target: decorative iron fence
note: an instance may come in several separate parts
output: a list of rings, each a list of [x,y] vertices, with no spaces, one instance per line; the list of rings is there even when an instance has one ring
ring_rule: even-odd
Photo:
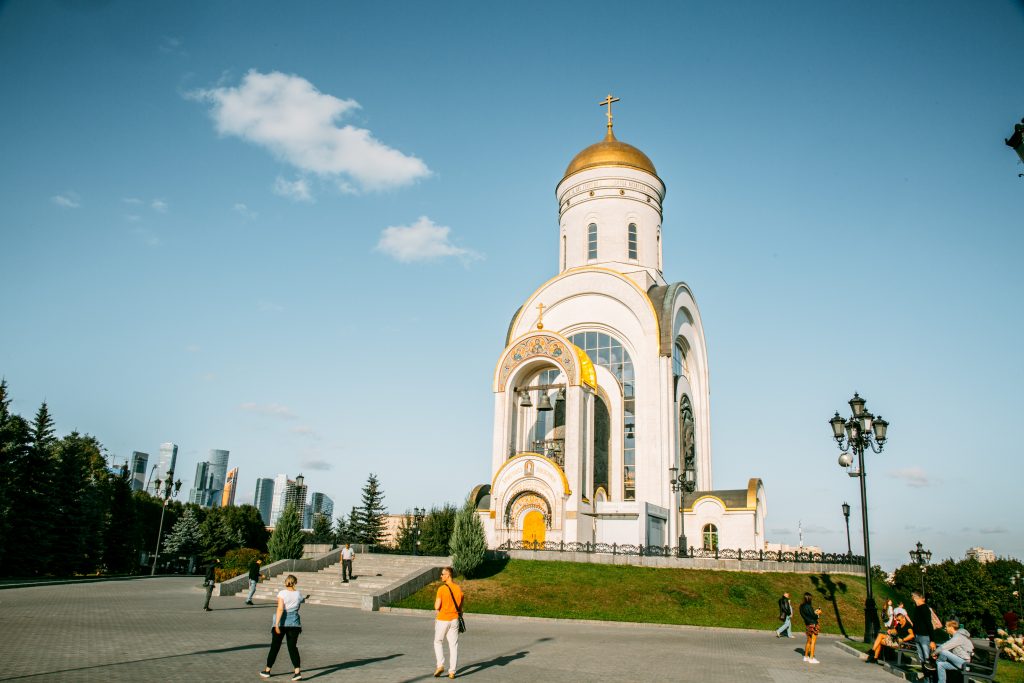
[[[746,562],[782,562],[861,565],[865,562],[863,556],[838,553],[817,553],[794,551],[763,551],[722,548],[708,549],[691,547],[686,552],[686,558],[725,560],[736,560]],[[677,546],[670,546],[596,543],[508,541],[499,546],[497,550],[509,551],[514,550],[568,552],[573,553],[600,553],[627,556],[673,557],[684,557]]]

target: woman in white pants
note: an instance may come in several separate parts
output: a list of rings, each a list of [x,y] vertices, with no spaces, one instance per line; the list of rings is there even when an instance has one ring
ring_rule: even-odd
[[[442,584],[437,591],[434,607],[438,612],[435,622],[434,635],[434,648],[436,660],[436,669],[433,677],[440,677],[445,672],[445,664],[443,642],[447,639],[449,647],[450,663],[448,678],[454,680],[457,666],[459,627],[459,617],[462,612],[464,599],[462,590],[452,581],[452,567],[445,567],[441,573]]]

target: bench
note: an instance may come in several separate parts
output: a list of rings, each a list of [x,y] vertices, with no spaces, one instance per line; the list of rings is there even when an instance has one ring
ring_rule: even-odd
[[[975,648],[970,662],[966,664],[962,677],[964,683],[976,681],[993,681],[997,670],[999,653],[997,649],[988,647],[988,642],[975,640]],[[947,681],[953,681],[948,675]],[[950,671],[950,676],[955,672]],[[978,643],[983,642],[984,646]]]

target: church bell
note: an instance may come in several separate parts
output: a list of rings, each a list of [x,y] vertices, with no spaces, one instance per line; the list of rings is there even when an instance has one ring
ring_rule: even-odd
[[[549,397],[547,393],[543,392],[540,399],[537,410],[543,412],[551,411],[553,408]]]
[[[520,407],[529,408],[533,405],[529,395],[529,391],[524,390],[520,392],[520,401],[519,403]]]

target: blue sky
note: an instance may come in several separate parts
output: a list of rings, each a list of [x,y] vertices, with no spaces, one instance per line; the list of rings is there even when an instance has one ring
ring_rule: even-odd
[[[1020,3],[851,2],[735,3],[448,3],[75,3],[42,1],[0,3],[0,234],[4,264],[0,364],[23,416],[47,399],[61,431],[89,430],[119,459],[175,440],[185,486],[209,448],[226,448],[240,471],[240,501],[251,500],[256,477],[300,473],[347,511],[370,471],[379,474],[392,511],[461,499],[473,485],[490,480],[491,376],[511,314],[557,267],[556,184],[572,156],[604,133],[600,98],[617,95],[616,134],[649,154],[668,188],[664,224],[666,278],[691,284],[701,308],[710,356],[715,486],[740,488],[751,475],[766,480],[770,540],[793,543],[801,521],[807,543],[845,550],[841,502],[851,502],[856,551],[860,495],[838,466],[826,421],[857,390],[891,422],[889,446],[868,463],[873,556],[891,569],[919,539],[941,559],[978,545],[1020,557],[1021,450],[1014,426],[1024,410],[1020,343],[1023,170],[1002,140],[1023,115],[1024,11]]]

